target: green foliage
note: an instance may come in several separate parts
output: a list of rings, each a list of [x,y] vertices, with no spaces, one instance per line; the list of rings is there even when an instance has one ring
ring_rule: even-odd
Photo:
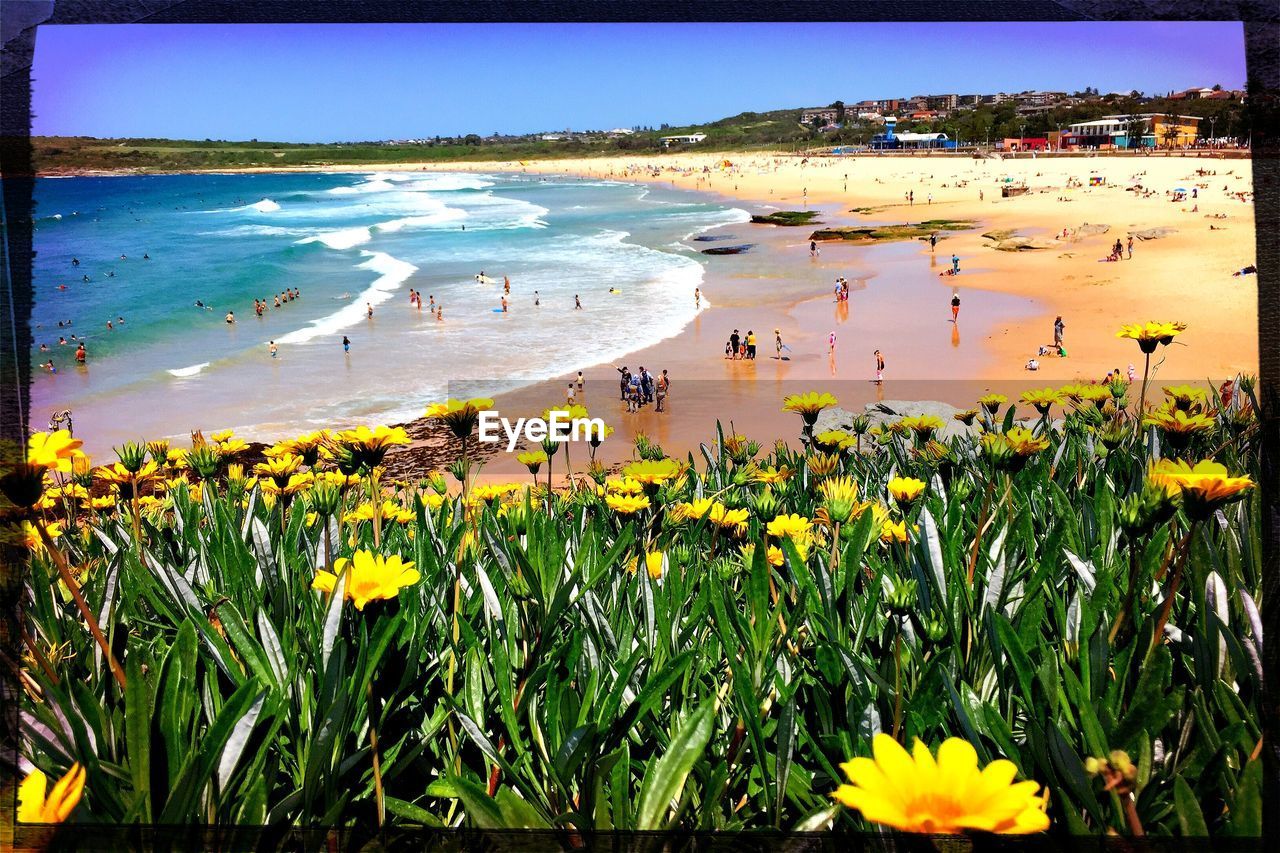
[[[1097,419],[1068,412],[1061,426],[1034,425],[1050,442],[1022,465],[996,464],[970,436],[950,439],[942,456],[896,432],[840,454],[837,471],[859,483],[861,499],[876,501],[891,473],[928,482],[924,498],[890,515],[907,523],[908,542],[882,542],[875,511],[805,543],[766,534],[775,512],[815,518],[822,500],[808,455],[782,448],[755,462],[704,446],[704,467],[655,489],[652,509],[625,516],[610,511],[593,487],[554,497],[554,515],[541,511],[543,495],[516,492],[507,506],[450,497],[433,509],[427,492],[402,495],[414,519],[383,525],[376,545],[371,523],[308,525],[305,500],[268,507],[255,487],[243,506],[212,479],[198,497],[181,488],[142,520],[139,544],[128,513],[72,521],[57,544],[82,572],[84,594],[127,673],[122,692],[45,556],[34,557],[26,581],[28,632],[50,669],[24,659],[24,755],[51,775],[80,760],[89,776],[78,819],[111,822],[375,825],[379,800],[389,822],[438,826],[718,829],[868,827],[856,812],[831,807],[842,761],[867,753],[874,732],[936,745],[951,735],[971,741],[983,762],[1003,757],[1050,790],[1054,832],[1129,833],[1123,799],[1086,771],[1086,760],[1123,749],[1136,765],[1133,811],[1149,835],[1255,834],[1261,829],[1260,674],[1250,612],[1261,591],[1260,500],[1255,493],[1222,508],[1219,519],[1194,525],[1181,513],[1135,535],[1119,523],[1122,500],[1142,489],[1149,451],[1132,430],[1110,451],[1097,440]],[[335,558],[363,549],[412,560],[421,577],[390,600],[353,605],[310,587],[331,546]],[[1199,443],[1234,472],[1259,476],[1255,431],[1220,428]],[[665,508],[701,496],[746,509],[739,531],[706,519],[678,520]],[[1165,629],[1157,628],[1170,575],[1183,577]],[[755,465],[790,468],[794,476],[765,486]],[[660,579],[645,570],[648,550],[666,554]],[[990,428],[1014,424],[1013,407]]]

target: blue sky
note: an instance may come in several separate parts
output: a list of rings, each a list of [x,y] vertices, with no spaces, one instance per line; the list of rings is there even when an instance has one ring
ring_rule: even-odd
[[[1215,83],[1239,89],[1246,79],[1242,25],[1231,22],[1127,22],[1117,23],[671,24],[195,25],[40,26],[33,69],[33,133],[51,135],[333,141],[624,127],[709,121],[738,113],[929,93],[975,93],[1034,89],[1160,92]]]

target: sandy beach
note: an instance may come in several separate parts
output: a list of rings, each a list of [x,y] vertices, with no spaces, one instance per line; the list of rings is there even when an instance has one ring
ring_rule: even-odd
[[[588,369],[587,405],[629,436],[642,431],[671,451],[685,454],[711,438],[715,418],[765,442],[796,433],[795,416],[779,412],[782,395],[814,388],[833,391],[849,409],[880,399],[934,399],[965,406],[987,388],[1015,397],[1022,390],[1073,381],[1099,381],[1113,368],[1143,370],[1137,346],[1115,336],[1121,323],[1181,319],[1189,330],[1152,365],[1156,382],[1214,380],[1258,370],[1256,277],[1231,275],[1255,260],[1251,161],[1245,159],[1109,156],[1003,160],[954,157],[872,157],[812,158],[720,154],[517,163],[470,163],[453,169],[551,174],[658,183],[730,199],[754,213],[814,209],[824,227],[913,223],[931,219],[970,220],[975,228],[943,234],[934,251],[921,240],[873,245],[827,243],[811,258],[807,238],[815,226],[736,225],[718,230],[753,246],[747,254],[711,258],[702,291],[712,305],[679,335],[627,357],[628,366],[670,371],[673,381],[669,412],[623,412],[614,364]],[[500,398],[499,407],[525,410],[563,399],[565,376]],[[757,333],[759,356],[753,363],[723,359],[724,342],[733,329]],[[999,231],[1034,238],[1045,248],[1000,252],[988,235]],[[1037,357],[1039,346],[1052,344],[1054,318],[1062,315],[1068,358]],[[1107,262],[1114,241],[1161,228],[1160,238],[1134,240],[1131,258]],[[884,385],[873,385],[873,349],[881,349],[888,365]],[[831,286],[838,275],[850,280],[850,301],[835,303]],[[629,445],[613,440],[603,458],[628,456]],[[1002,198],[1004,184],[1027,185],[1027,194]],[[960,276],[940,276],[955,253],[960,259]],[[952,293],[963,298],[958,323],[950,322]],[[775,328],[788,346],[784,359],[775,358]],[[829,333],[837,334],[835,354],[828,353]],[[1173,201],[1172,190],[1186,189],[1185,200]],[[1024,369],[1036,357],[1039,371]]]

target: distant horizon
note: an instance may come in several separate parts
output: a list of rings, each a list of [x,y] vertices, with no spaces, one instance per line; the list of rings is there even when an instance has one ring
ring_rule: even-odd
[[[33,65],[32,136],[201,140],[322,144],[442,137],[508,135],[702,124],[741,114],[921,95],[1041,91],[1142,92],[1151,97],[1198,86],[1243,89],[1245,74],[1243,31],[1239,22],[837,24],[113,25],[39,27]],[[992,46],[1034,45],[1034,50],[1009,50],[991,63]]]

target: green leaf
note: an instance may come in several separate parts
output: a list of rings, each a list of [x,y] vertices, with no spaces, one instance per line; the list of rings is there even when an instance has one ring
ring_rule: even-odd
[[[715,700],[708,700],[684,721],[673,736],[667,750],[662,756],[651,763],[642,782],[634,828],[638,830],[659,830],[667,827],[666,813],[680,796],[690,772],[705,750],[710,738],[716,709]]]
[[[1181,775],[1174,777],[1174,797],[1178,823],[1183,837],[1207,838],[1209,834],[1201,809],[1191,788]]]
[[[1248,761],[1241,775],[1232,800],[1227,832],[1230,836],[1256,838],[1262,836],[1263,783],[1261,758]]]

